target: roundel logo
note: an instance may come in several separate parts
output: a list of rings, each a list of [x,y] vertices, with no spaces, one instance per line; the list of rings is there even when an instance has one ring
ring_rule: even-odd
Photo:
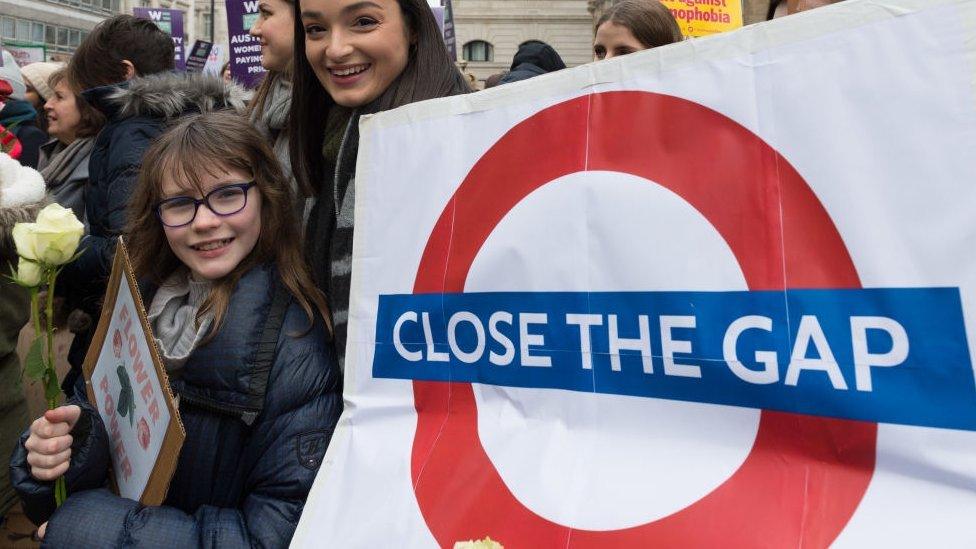
[[[768,144],[729,118],[693,102],[665,95],[642,92],[609,92],[580,97],[546,108],[515,126],[482,156],[468,174],[433,228],[417,271],[414,294],[461,293],[478,252],[503,217],[532,192],[560,177],[589,170],[630,174],[666,187],[702,214],[727,243],[744,274],[749,289],[773,291],[791,288],[860,288],[860,282],[846,248],[828,214],[799,174]],[[470,383],[413,381],[418,424],[412,449],[412,477],[419,509],[439,545],[450,546],[457,540],[488,535],[514,547],[754,546],[758,529],[768,546],[826,546],[835,539],[855,511],[871,480],[875,458],[877,424],[763,410],[755,439],[746,459],[726,480],[697,501],[661,519],[617,530],[585,530],[547,520],[519,501],[505,483],[479,439],[476,401]],[[713,151],[709,170],[695,170],[703,144]],[[769,204],[780,204],[781,216],[755,215]],[[547,154],[538,154],[543,135]]]

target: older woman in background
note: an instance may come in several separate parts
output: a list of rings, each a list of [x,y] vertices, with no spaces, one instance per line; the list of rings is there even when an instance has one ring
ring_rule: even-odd
[[[48,81],[52,94],[43,107],[47,115],[49,136],[55,138],[43,146],[39,168],[52,199],[63,206],[72,209],[77,217],[84,222],[85,216],[84,191],[88,181],[88,164],[95,136],[99,132],[105,121],[104,116],[89,104],[71,87],[63,70],[54,73]]]

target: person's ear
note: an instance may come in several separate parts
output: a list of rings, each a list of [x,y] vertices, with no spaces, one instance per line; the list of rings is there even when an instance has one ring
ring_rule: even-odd
[[[122,60],[122,64],[124,65],[125,69],[125,80],[130,80],[138,75],[132,62],[128,60]]]

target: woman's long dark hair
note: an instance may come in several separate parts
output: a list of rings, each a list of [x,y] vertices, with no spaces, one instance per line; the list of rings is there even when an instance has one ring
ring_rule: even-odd
[[[418,101],[466,93],[470,90],[463,76],[449,56],[437,23],[426,0],[397,0],[410,34],[417,39],[410,47],[407,64],[403,71],[377,99],[363,108],[363,112],[379,112]],[[335,103],[316,77],[306,57],[305,48],[305,33],[301,17],[301,0],[294,0],[295,40],[292,81],[293,85],[289,129],[291,163],[298,185],[307,192],[317,194],[324,180],[322,149],[328,114]]]

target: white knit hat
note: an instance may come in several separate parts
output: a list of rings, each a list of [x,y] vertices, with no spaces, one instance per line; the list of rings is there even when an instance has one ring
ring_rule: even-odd
[[[3,49],[2,54],[3,62],[0,68],[0,79],[4,80],[9,83],[14,92],[9,96],[15,100],[21,100],[25,99],[26,88],[19,68],[12,54]]]
[[[43,103],[54,95],[53,89],[49,86],[48,81],[53,73],[61,69],[64,65],[60,63],[50,62],[35,62],[20,68],[26,84],[32,86],[40,96]]]

